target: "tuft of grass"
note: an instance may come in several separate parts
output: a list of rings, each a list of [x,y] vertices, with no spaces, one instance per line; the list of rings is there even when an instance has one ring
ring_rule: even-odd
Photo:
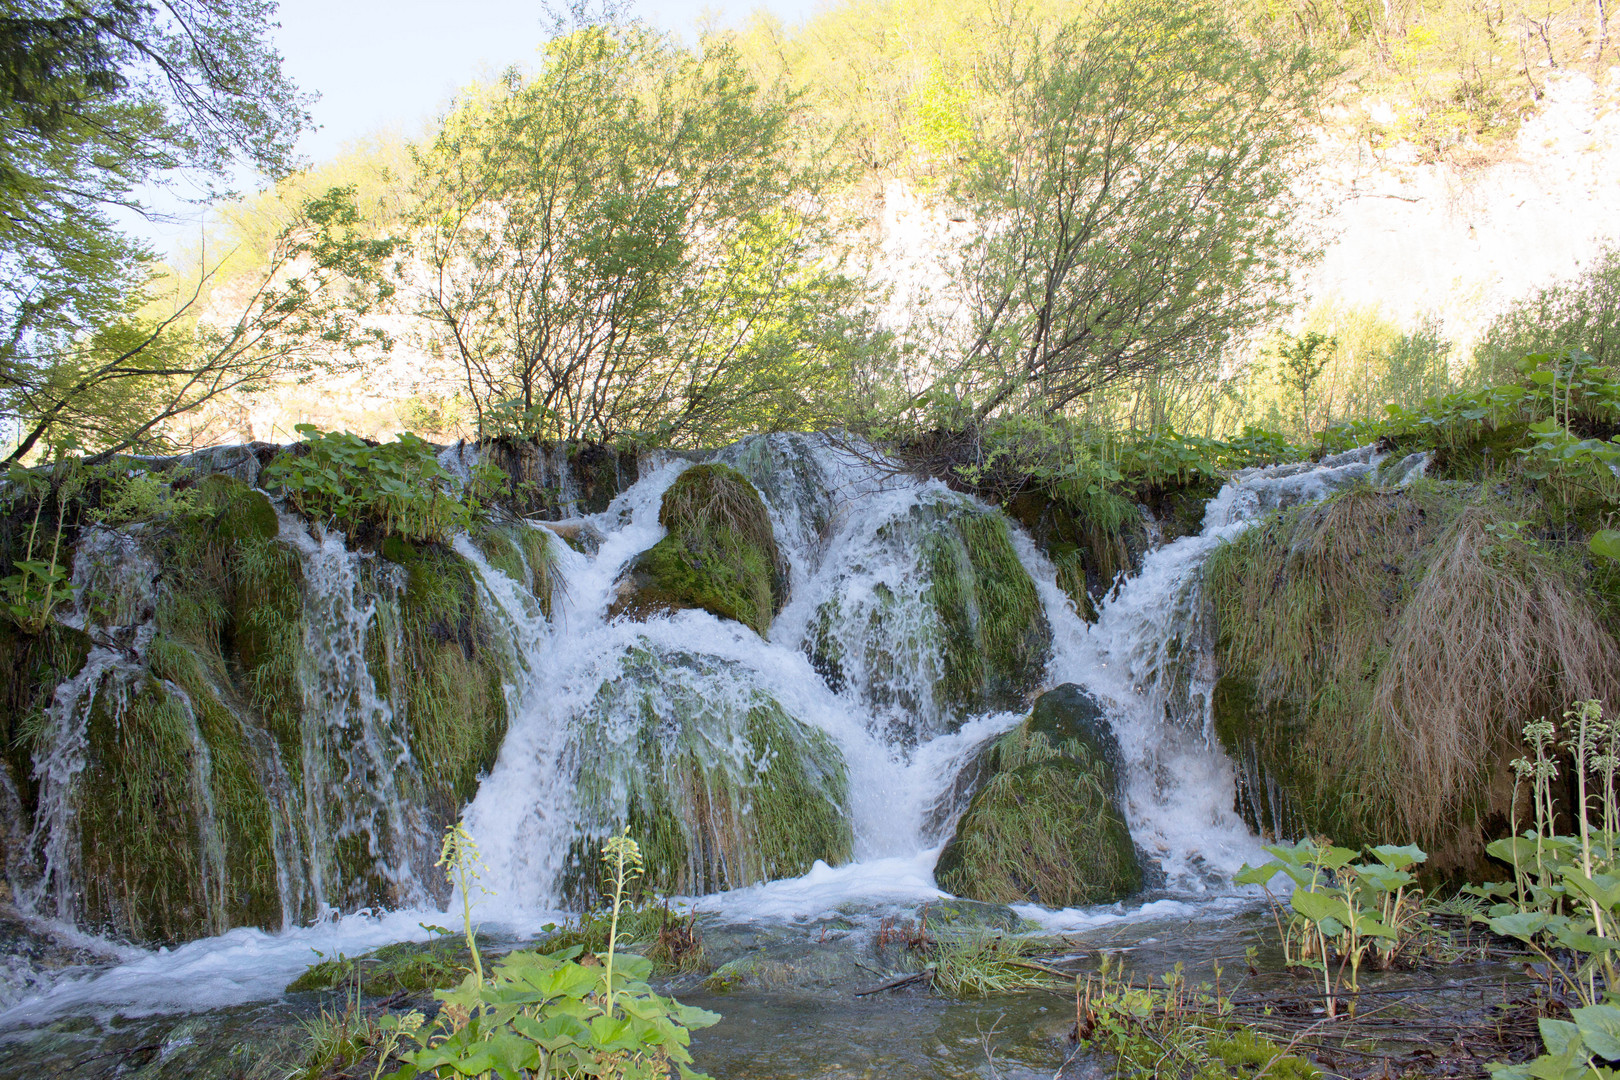
[[[930,982],[935,990],[949,997],[962,998],[980,997],[1048,986],[1055,982],[1052,973],[1041,966],[1029,963],[1027,959],[1032,953],[1031,947],[1021,939],[1009,938],[981,927],[967,934],[942,940],[933,946],[929,959]]]
[[[1217,658],[1224,677],[1216,695],[1216,732],[1235,756],[1251,758],[1289,793],[1300,827],[1354,844],[1407,836],[1445,858],[1477,858],[1477,821],[1495,809],[1492,779],[1510,757],[1524,723],[1579,699],[1620,700],[1620,648],[1570,563],[1523,528],[1503,523],[1528,511],[1468,486],[1425,483],[1396,490],[1352,489],[1321,504],[1286,511],[1214,552],[1205,571],[1218,625]]]

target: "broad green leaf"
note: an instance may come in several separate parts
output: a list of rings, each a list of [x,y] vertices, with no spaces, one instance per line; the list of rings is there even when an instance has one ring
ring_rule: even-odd
[[[1608,1060],[1620,1059],[1620,1008],[1606,1004],[1596,1004],[1573,1010],[1572,1016],[1585,1046],[1598,1056]]]
[[[1531,911],[1489,919],[1489,925],[1494,933],[1527,941],[1548,927],[1552,917],[1547,913],[1540,911]]]
[[[1573,1022],[1543,1018],[1538,1023],[1544,1047],[1551,1055],[1561,1055],[1573,1044],[1580,1045],[1579,1027]]]
[[[1620,905],[1620,878],[1605,874],[1599,874],[1591,879],[1575,867],[1563,867],[1560,872],[1568,884],[1575,890],[1607,910]]]
[[[1282,864],[1275,860],[1258,867],[1251,867],[1245,862],[1233,879],[1236,884],[1264,886],[1283,869]]]
[[[1336,919],[1341,922],[1346,921],[1350,915],[1344,902],[1338,898],[1296,887],[1289,902],[1293,910],[1313,922],[1319,923],[1327,919]]]
[[[1620,561],[1620,530],[1601,530],[1593,534],[1589,541],[1589,548],[1596,555],[1611,560]]]
[[[1415,845],[1398,846],[1394,845],[1382,845],[1368,849],[1376,858],[1386,866],[1394,870],[1405,870],[1408,866],[1426,861],[1428,856],[1423,850]]]

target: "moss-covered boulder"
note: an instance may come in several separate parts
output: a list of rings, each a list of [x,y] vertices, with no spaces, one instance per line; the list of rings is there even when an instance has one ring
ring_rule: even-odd
[[[1033,902],[1056,908],[1118,901],[1142,888],[1142,872],[1130,833],[1116,802],[1115,745],[1099,712],[1077,687],[1064,686],[1053,700],[989,747],[984,757],[986,778],[964,812],[934,871],[939,887],[965,898],[996,903]]]
[[[746,624],[764,637],[787,595],[787,570],[775,540],[769,514],[757,490],[741,473],[723,464],[702,464],[685,470],[665,493],[658,518],[668,535],[634,561],[614,611],[639,616],[661,611],[697,608]]]
[[[571,903],[583,907],[596,902],[599,840],[627,822],[646,858],[645,886],[659,892],[695,895],[806,873],[818,859],[834,865],[848,860],[854,841],[847,812],[848,778],[843,756],[826,733],[797,719],[751,681],[747,671],[726,660],[687,652],[665,654],[644,643],[625,655],[618,676],[603,683],[591,705],[575,724],[581,772],[574,796],[586,833],[575,846],[563,892]]]

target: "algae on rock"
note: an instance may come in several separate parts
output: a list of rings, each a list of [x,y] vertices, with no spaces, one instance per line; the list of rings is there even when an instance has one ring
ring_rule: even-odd
[[[877,557],[850,563],[811,618],[805,647],[812,664],[836,692],[853,683],[885,718],[895,738],[913,744],[928,734],[957,728],[971,714],[1024,707],[1044,672],[1052,635],[1034,583],[1018,558],[1005,517],[967,497],[943,491],[920,500],[876,530]]]
[[[617,610],[643,615],[656,611],[698,608],[746,624],[764,637],[787,595],[788,570],[776,543],[769,514],[757,490],[740,472],[719,463],[690,466],[674,481],[664,495],[658,521],[669,533],[634,561]]]
[[[1031,716],[986,748],[982,770],[985,778],[960,819],[934,870],[940,888],[970,899],[995,903],[1033,902],[1053,907],[1114,902],[1141,889],[1143,875],[1129,830],[1116,804],[1117,747],[1095,704],[1076,687],[1065,685],[1039,699]]]
[[[587,712],[575,722],[579,760],[591,763],[581,770],[576,795],[583,834],[573,853],[565,891],[571,903],[587,907],[595,898],[595,849],[603,838],[625,822],[640,841],[646,861],[645,885],[655,891],[693,895],[806,873],[818,859],[834,865],[849,859],[854,839],[847,814],[848,778],[841,752],[825,733],[793,717],[730,661],[689,652],[662,653],[643,643],[624,656],[621,675],[603,683]]]

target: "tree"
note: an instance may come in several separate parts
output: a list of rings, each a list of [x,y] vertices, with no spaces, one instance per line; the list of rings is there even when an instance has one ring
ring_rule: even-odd
[[[237,284],[234,297],[210,296],[206,288],[214,276],[206,272],[194,288],[173,298],[165,314],[150,314],[162,301],[143,291],[125,294],[125,308],[89,333],[66,330],[30,335],[27,348],[14,353],[0,389],[0,410],[18,425],[17,443],[1,463],[16,463],[40,447],[94,449],[100,459],[125,450],[154,451],[173,445],[165,426],[224,394],[261,389],[273,383],[331,368],[343,351],[365,342],[388,347],[387,339],[364,319],[375,304],[393,293],[384,263],[395,251],[396,241],[372,238],[363,226],[350,189],[335,189],[304,203],[300,215],[275,238],[259,274]]]
[[[295,138],[308,120],[304,101],[281,73],[279,58],[267,41],[275,4],[259,0],[13,0],[0,18],[0,230],[0,392],[12,401],[41,389],[27,381],[41,373],[40,358],[73,337],[89,338],[127,318],[153,271],[152,255],[143,245],[118,232],[108,214],[114,206],[145,210],[136,194],[141,185],[169,183],[182,171],[208,193],[218,193],[231,163],[240,159],[276,176],[291,168]]]
[[[1312,427],[1309,403],[1311,391],[1327,366],[1334,359],[1339,347],[1337,339],[1315,331],[1309,331],[1298,337],[1283,335],[1273,354],[1277,361],[1277,377],[1285,392],[1299,401],[1299,429],[1302,434],[1309,434]]]
[[[433,347],[459,360],[482,432],[605,441],[621,438],[690,445],[745,430],[821,424],[836,403],[853,351],[869,338],[870,326],[852,283],[813,258],[824,236],[813,209],[820,177],[790,164],[793,112],[789,104],[763,101],[728,47],[712,42],[693,54],[637,24],[607,23],[562,33],[549,44],[540,73],[469,93],[420,158],[412,236],[425,280],[414,295]]]
[[[1216,361],[1228,342],[1281,312],[1292,268],[1307,261],[1310,251],[1295,224],[1298,201],[1290,185],[1297,176],[1321,70],[1306,51],[1248,43],[1209,5],[1126,0],[1103,9],[1095,22],[1074,24],[986,69],[986,88],[961,192],[976,209],[983,233],[962,261],[967,334],[948,378],[980,421],[1001,409],[1030,406],[1057,411],[1121,381],[1172,374]]]

